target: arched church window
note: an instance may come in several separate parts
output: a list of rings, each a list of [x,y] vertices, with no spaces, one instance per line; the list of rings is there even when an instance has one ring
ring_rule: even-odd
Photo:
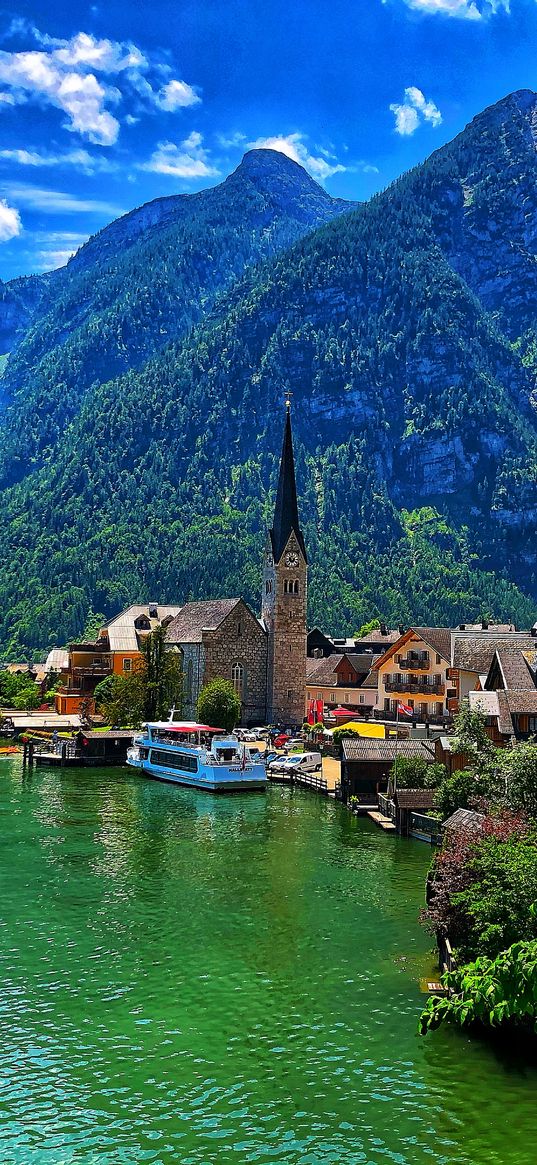
[[[294,580],[293,588],[294,594],[299,594],[299,582],[298,580]]]
[[[241,700],[243,700],[244,692],[244,671],[243,667],[239,662],[232,665],[231,674],[231,680],[236,693]]]

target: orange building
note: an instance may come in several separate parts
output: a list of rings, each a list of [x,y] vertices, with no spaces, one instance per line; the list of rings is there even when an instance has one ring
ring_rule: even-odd
[[[141,656],[141,646],[145,637],[159,625],[166,626],[181,610],[181,606],[160,606],[156,604],[131,606],[112,619],[101,629],[95,642],[71,643],[67,649],[53,649],[48,658],[49,671],[58,670],[62,684],[55,697],[56,711],[61,714],[76,714],[85,709],[90,714],[94,709],[94,692],[98,684],[109,676],[128,675],[134,671]]]

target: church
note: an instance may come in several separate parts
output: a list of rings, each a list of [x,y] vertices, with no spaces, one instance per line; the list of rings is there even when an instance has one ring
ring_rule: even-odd
[[[187,603],[169,623],[167,629],[167,646],[182,652],[185,692],[183,715],[195,719],[197,698],[203,685],[217,677],[229,678],[242,702],[241,724],[300,724],[304,716],[304,688],[307,628],[307,554],[299,521],[290,409],[288,400],[273,525],[267,536],[265,548],[260,617],[256,615],[241,597]]]

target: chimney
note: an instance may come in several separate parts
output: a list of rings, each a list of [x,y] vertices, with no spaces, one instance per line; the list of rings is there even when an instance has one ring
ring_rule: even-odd
[[[399,634],[400,635],[402,636],[405,632],[405,630],[404,625],[400,624],[399,624],[398,628]]]
[[[386,636],[388,632],[388,629],[386,623],[382,622],[380,624],[380,632],[382,636]]]
[[[483,631],[488,631],[489,627],[489,625],[488,621],[484,620],[482,620],[481,626]]]

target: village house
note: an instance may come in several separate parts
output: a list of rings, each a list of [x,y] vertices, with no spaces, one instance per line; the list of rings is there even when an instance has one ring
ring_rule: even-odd
[[[94,692],[98,684],[109,676],[132,674],[141,658],[141,647],[144,639],[157,625],[166,625],[182,609],[177,605],[169,606],[151,603],[131,605],[108,622],[100,631],[95,641],[72,643],[65,649],[53,648],[46,661],[47,672],[58,673],[61,683],[55,698],[55,707],[58,714],[66,715],[77,714],[84,706],[90,713],[94,708]]]
[[[412,715],[428,722],[441,722],[451,716],[458,698],[458,690],[452,679],[451,662],[451,634],[449,628],[416,627],[408,629],[372,666],[378,677],[378,689],[376,710],[379,715],[396,718],[399,704],[412,709]]]
[[[323,713],[329,715],[339,706],[351,712],[367,716],[371,714],[377,698],[377,689],[364,686],[371,673],[371,667],[377,657],[371,653],[348,653],[331,654],[323,658],[306,657],[305,717],[313,704],[317,710],[322,702]]]
[[[470,707],[484,712],[487,717],[490,734],[496,744],[507,745],[515,741],[529,739],[537,735],[537,647],[536,636],[532,635],[528,640],[529,646],[515,648],[503,646],[495,650],[482,690],[472,692],[469,697]]]

